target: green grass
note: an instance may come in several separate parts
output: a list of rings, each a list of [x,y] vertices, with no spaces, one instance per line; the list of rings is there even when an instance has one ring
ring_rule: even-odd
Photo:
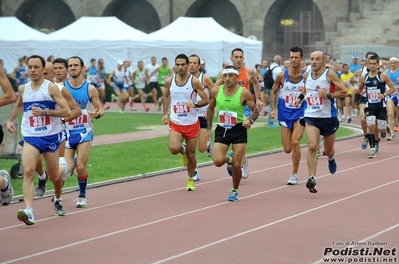
[[[180,167],[179,156],[171,155],[168,149],[168,136],[150,139],[139,140],[122,143],[96,146],[92,147],[90,158],[88,163],[89,183],[99,182],[147,173],[168,169]],[[161,126],[161,115],[157,114],[131,114],[107,113],[105,117],[95,121],[95,135],[99,135],[131,132],[136,131],[148,130],[152,127]],[[261,126],[252,128],[248,132],[248,139],[247,154],[255,153],[282,148],[280,136],[280,129],[276,128],[269,128],[265,126],[265,121],[261,120],[256,122]],[[21,188],[22,182],[22,178],[17,179],[12,179],[15,195],[22,194]],[[12,160],[0,160],[0,167],[8,170],[18,161]],[[341,128],[337,132],[337,138],[353,135],[353,130]],[[197,163],[209,162],[213,160],[204,154],[197,151]],[[74,175],[66,182],[65,187],[77,186],[77,181]],[[306,133],[301,142],[303,144],[307,143]],[[52,184],[48,183],[48,190],[53,189]]]

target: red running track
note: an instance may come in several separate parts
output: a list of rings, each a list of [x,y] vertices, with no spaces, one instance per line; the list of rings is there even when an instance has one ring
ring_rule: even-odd
[[[336,253],[345,248],[345,243],[367,243],[353,248],[369,252],[377,246],[366,244],[377,241],[388,254],[384,256],[365,256],[372,257],[398,258],[393,249],[399,247],[399,180],[397,169],[399,158],[399,141],[382,142],[376,159],[367,159],[368,150],[360,149],[361,138],[336,142],[336,158],[339,168],[335,176],[328,173],[326,158],[319,158],[317,176],[319,193],[310,194],[305,186],[307,175],[306,160],[306,148],[302,150],[302,158],[299,175],[300,184],[296,186],[285,185],[291,171],[291,155],[279,153],[249,158],[250,177],[243,181],[239,190],[240,201],[232,203],[226,201],[232,183],[224,167],[218,168],[211,166],[200,168],[201,181],[196,184],[197,190],[193,192],[184,191],[186,175],[184,171],[88,190],[88,207],[84,209],[75,208],[76,193],[63,194],[63,200],[67,215],[63,217],[53,216],[53,209],[48,197],[34,201],[36,224],[29,227],[17,220],[16,213],[23,203],[16,203],[0,208],[0,262],[9,263],[208,263],[326,263],[322,254],[328,248],[333,248]],[[342,256],[347,262],[361,256]]]

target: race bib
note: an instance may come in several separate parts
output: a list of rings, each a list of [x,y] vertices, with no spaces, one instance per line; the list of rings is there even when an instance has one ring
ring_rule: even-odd
[[[178,115],[182,114],[186,114],[190,112],[190,109],[185,103],[179,102],[177,104],[173,105],[173,112]]]
[[[381,102],[381,99],[378,98],[378,96],[380,93],[379,91],[375,90],[376,91],[372,90],[370,92],[369,90],[367,94],[368,100],[368,102],[371,103],[377,103]]]
[[[69,121],[68,124],[68,129],[73,130],[87,127],[89,126],[88,122],[89,118],[87,114],[83,114],[74,119]]]
[[[39,133],[43,131],[51,130],[52,127],[50,119],[50,116],[33,116],[31,113],[29,116],[28,114],[29,126],[29,131],[32,133]]]
[[[297,98],[297,94],[293,93],[289,94],[287,94],[285,98],[285,106],[286,108],[290,108],[293,109],[297,107],[294,106],[294,102],[295,102]]]
[[[219,125],[225,128],[229,129],[236,125],[237,123],[237,114],[236,112],[221,110],[219,112]]]
[[[323,99],[318,96],[318,93],[309,93],[307,97],[307,103],[309,108],[313,110],[320,110],[324,108],[324,103]]]

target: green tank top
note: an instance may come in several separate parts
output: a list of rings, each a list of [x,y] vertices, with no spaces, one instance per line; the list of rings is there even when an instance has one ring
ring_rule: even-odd
[[[165,80],[169,77],[169,73],[170,71],[168,66],[166,67],[161,66],[159,67],[158,76],[158,83],[161,85],[165,85]]]
[[[245,106],[240,103],[240,99],[242,92],[244,88],[240,87],[234,95],[229,97],[224,95],[223,90],[224,92],[224,85],[221,85],[218,92],[216,99],[216,106],[218,126],[219,125],[226,128],[232,128],[235,124],[244,122],[244,110]]]

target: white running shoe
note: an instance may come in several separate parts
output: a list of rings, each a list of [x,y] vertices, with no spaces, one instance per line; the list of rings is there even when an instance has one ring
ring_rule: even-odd
[[[11,203],[14,193],[13,186],[12,188],[10,177],[7,171],[5,170],[0,170],[0,175],[4,178],[5,182],[8,182],[8,186],[7,190],[3,191],[0,191],[0,203],[4,206],[8,205]]]
[[[208,157],[211,157],[213,153],[213,145],[211,140],[209,138],[208,143],[209,144],[207,149],[206,152]]]
[[[242,179],[247,179],[249,175],[248,166],[248,160],[245,156],[244,161],[244,165],[242,167]]]
[[[63,157],[59,157],[59,166],[62,166],[64,169],[64,175],[63,173],[62,177],[65,182],[71,175],[71,170],[65,158]]]
[[[195,169],[194,174],[193,178],[192,176],[194,182],[200,181],[200,176],[198,170],[199,169]]]
[[[87,206],[87,202],[86,198],[82,197],[79,197],[75,200],[77,200],[76,207],[79,208],[86,208]]]
[[[297,178],[297,174],[293,173],[291,173],[290,178],[287,183],[287,185],[297,185],[298,183]]]

